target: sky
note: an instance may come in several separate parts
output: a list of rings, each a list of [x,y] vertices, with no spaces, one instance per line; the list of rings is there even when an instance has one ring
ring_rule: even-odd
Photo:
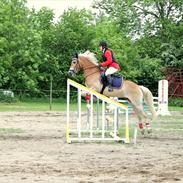
[[[91,7],[93,0],[27,0],[27,6],[30,8],[34,7],[37,11],[38,10],[43,7],[47,7],[53,10],[55,14],[55,18],[58,19],[59,16],[66,10],[70,7],[77,8],[77,9],[81,9],[85,8],[86,9],[92,9]]]

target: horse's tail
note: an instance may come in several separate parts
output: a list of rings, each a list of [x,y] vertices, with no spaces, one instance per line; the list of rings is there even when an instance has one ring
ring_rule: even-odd
[[[140,86],[141,90],[142,90],[145,103],[147,104],[152,115],[152,120],[155,120],[157,117],[157,113],[154,106],[153,100],[153,96],[150,90],[147,88],[143,86]]]

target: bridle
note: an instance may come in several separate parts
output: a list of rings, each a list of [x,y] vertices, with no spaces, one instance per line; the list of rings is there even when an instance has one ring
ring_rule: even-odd
[[[84,68],[81,67],[81,65],[78,58],[75,57],[71,60],[73,61],[71,62],[76,61],[76,68],[78,63],[78,67],[81,69],[82,68],[83,70],[83,71],[94,68],[98,68],[98,66],[97,65],[93,66],[91,66]],[[85,79],[90,76],[98,72],[99,71],[94,71],[96,72],[93,72],[85,76]],[[71,69],[73,70],[69,70],[75,74],[77,73],[77,70],[75,69]]]

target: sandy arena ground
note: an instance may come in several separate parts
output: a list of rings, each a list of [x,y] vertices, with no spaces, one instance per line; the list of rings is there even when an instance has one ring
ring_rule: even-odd
[[[117,143],[77,143],[67,144],[65,141],[65,131],[66,117],[65,113],[55,112],[0,112],[0,183],[32,183],[34,182],[41,183],[126,183],[138,182],[139,183],[147,183],[151,182],[164,183],[183,182],[183,132],[172,132],[168,133],[163,132],[159,132],[148,138],[144,138],[140,137],[136,146],[132,144],[128,145]],[[169,120],[175,122],[182,119],[182,127],[179,125],[177,128],[183,128],[183,114],[179,113],[175,113],[173,117],[160,118],[159,123],[165,123]]]

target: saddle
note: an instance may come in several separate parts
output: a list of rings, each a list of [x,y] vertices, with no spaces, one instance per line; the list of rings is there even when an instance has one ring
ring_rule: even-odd
[[[112,87],[115,89],[121,89],[123,84],[123,79],[124,81],[123,76],[117,75],[118,74],[113,74],[111,75],[112,79]],[[101,75],[101,82],[103,85],[102,89],[100,93],[103,94],[104,89],[109,85],[109,83],[107,77],[106,77],[104,72],[102,72]]]

